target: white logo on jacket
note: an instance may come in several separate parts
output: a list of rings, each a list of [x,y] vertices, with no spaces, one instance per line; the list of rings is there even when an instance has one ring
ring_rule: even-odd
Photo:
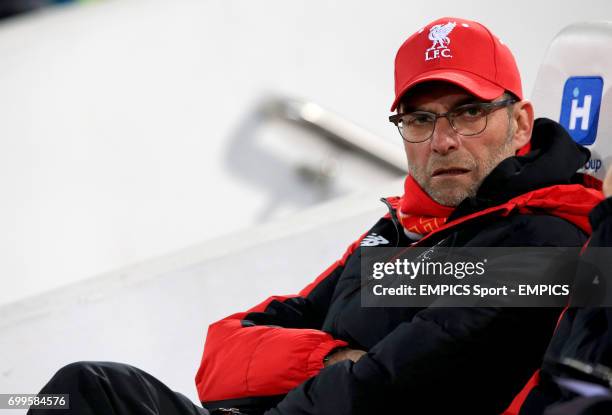
[[[448,36],[456,26],[456,22],[447,22],[449,23],[435,25],[431,27],[429,32],[428,37],[433,43],[431,47],[426,50],[425,55],[425,60],[427,61],[441,57],[448,58],[452,58],[451,52],[448,46],[451,42],[450,38]]]
[[[375,233],[373,233],[367,236],[361,241],[360,246],[364,246],[368,247],[381,245],[384,244],[389,244],[389,241],[383,237]]]

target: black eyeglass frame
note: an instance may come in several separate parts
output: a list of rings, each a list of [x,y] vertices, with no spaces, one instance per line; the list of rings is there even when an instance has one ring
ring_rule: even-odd
[[[414,111],[407,113],[400,113],[389,116],[389,121],[396,126],[403,140],[410,143],[419,143],[427,141],[433,136],[438,118],[446,118],[455,132],[463,136],[473,136],[482,133],[486,128],[488,124],[488,116],[497,109],[504,108],[519,101],[513,97],[502,101],[476,103],[472,103],[459,106],[447,112],[441,114],[425,111]],[[418,141],[410,141],[404,137],[399,126],[402,117],[414,113],[428,114],[434,116],[433,123],[433,127],[430,135],[425,139]],[[453,115],[454,115],[470,108],[477,108],[485,110],[485,123],[483,129],[477,132],[468,134],[459,133],[456,128],[453,122]]]

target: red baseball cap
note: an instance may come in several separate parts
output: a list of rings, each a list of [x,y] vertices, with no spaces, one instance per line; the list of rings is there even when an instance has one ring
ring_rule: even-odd
[[[483,25],[477,22],[453,17],[444,17],[430,23],[408,38],[398,50],[395,61],[395,97],[390,111],[395,110],[401,97],[409,90],[418,84],[429,81],[446,81],[465,89],[472,94],[484,100],[490,100],[499,96],[505,91],[511,92],[519,98],[523,99],[520,75],[513,56],[509,48],[505,45]]]

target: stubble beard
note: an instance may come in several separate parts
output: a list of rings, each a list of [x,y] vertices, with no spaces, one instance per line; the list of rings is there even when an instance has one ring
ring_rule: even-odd
[[[432,199],[443,206],[455,207],[464,200],[469,197],[475,196],[483,181],[500,162],[512,155],[512,142],[513,130],[509,128],[506,138],[502,146],[498,147],[486,160],[478,160],[469,154],[464,155],[436,156],[432,155],[429,160],[427,167],[423,170],[414,169],[409,167],[409,172],[415,180]],[[437,169],[452,166],[459,166],[470,170],[470,174],[476,174],[476,179],[466,185],[462,186],[451,180],[449,186],[442,183],[435,186],[432,183],[432,174]]]

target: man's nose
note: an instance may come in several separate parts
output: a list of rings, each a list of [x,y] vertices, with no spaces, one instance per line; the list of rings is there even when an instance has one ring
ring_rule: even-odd
[[[450,124],[449,120],[445,116],[437,119],[433,134],[431,140],[432,151],[442,155],[449,153],[457,149],[460,144],[458,136]]]

